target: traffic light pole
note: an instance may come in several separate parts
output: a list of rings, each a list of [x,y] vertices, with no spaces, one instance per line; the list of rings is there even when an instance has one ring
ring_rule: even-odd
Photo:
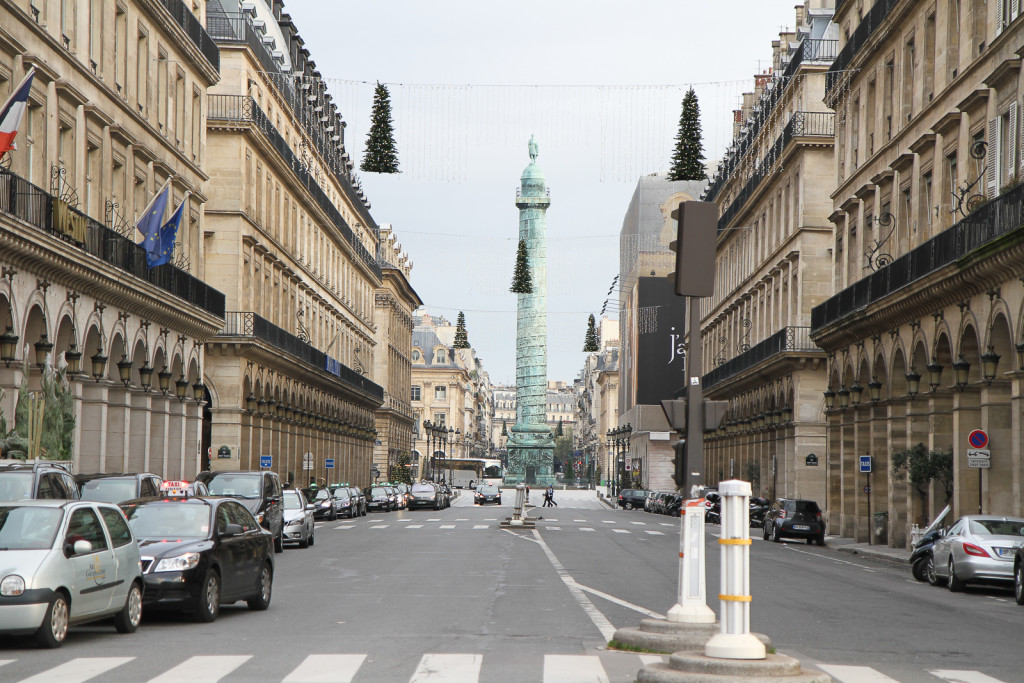
[[[703,449],[704,411],[701,381],[702,357],[700,328],[700,310],[698,297],[689,296],[685,298],[688,311],[689,340],[686,359],[687,379],[687,417],[685,439],[686,443],[685,474],[686,485],[681,492],[686,496],[692,495],[693,487],[703,485]]]

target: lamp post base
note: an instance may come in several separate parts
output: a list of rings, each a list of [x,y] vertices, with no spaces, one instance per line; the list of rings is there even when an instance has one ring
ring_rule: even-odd
[[[750,633],[733,634],[719,633],[706,642],[704,653],[707,657],[722,659],[751,660],[758,660],[765,659],[767,654],[765,646],[757,637]]]
[[[668,621],[676,623],[691,624],[704,624],[715,623],[717,618],[714,612],[704,603],[691,603],[676,604],[668,611],[667,616]]]

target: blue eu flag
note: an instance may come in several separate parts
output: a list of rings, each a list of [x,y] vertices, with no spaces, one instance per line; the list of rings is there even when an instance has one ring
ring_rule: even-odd
[[[161,226],[169,195],[169,187],[165,186],[163,190],[158,194],[146,209],[142,217],[138,222],[136,227],[144,238],[141,244],[147,253],[147,259],[152,266],[152,260],[158,256]]]
[[[157,246],[154,255],[147,251],[147,258],[149,267],[154,267],[165,264],[170,262],[176,240],[177,231],[182,217],[186,202],[184,198],[178,208],[167,222],[160,228],[158,238],[156,242]]]

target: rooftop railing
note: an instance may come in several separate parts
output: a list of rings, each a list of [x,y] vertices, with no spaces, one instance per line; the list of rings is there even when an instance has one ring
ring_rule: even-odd
[[[867,42],[885,20],[893,8],[898,4],[901,0],[876,0],[875,4],[868,11],[854,31],[849,37],[826,74],[825,94],[827,98],[845,75],[847,68],[857,53]]]
[[[216,70],[220,71],[220,57],[219,50],[212,37],[204,28],[202,24],[181,0],[159,0],[184,30],[191,40]]]

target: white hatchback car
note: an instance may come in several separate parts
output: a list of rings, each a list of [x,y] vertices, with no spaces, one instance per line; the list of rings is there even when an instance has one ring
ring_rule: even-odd
[[[33,634],[40,645],[52,648],[61,646],[70,626],[115,616],[116,631],[123,633],[135,632],[141,619],[143,586],[138,545],[119,508],[114,505],[96,502],[55,500],[0,502],[0,633]]]

